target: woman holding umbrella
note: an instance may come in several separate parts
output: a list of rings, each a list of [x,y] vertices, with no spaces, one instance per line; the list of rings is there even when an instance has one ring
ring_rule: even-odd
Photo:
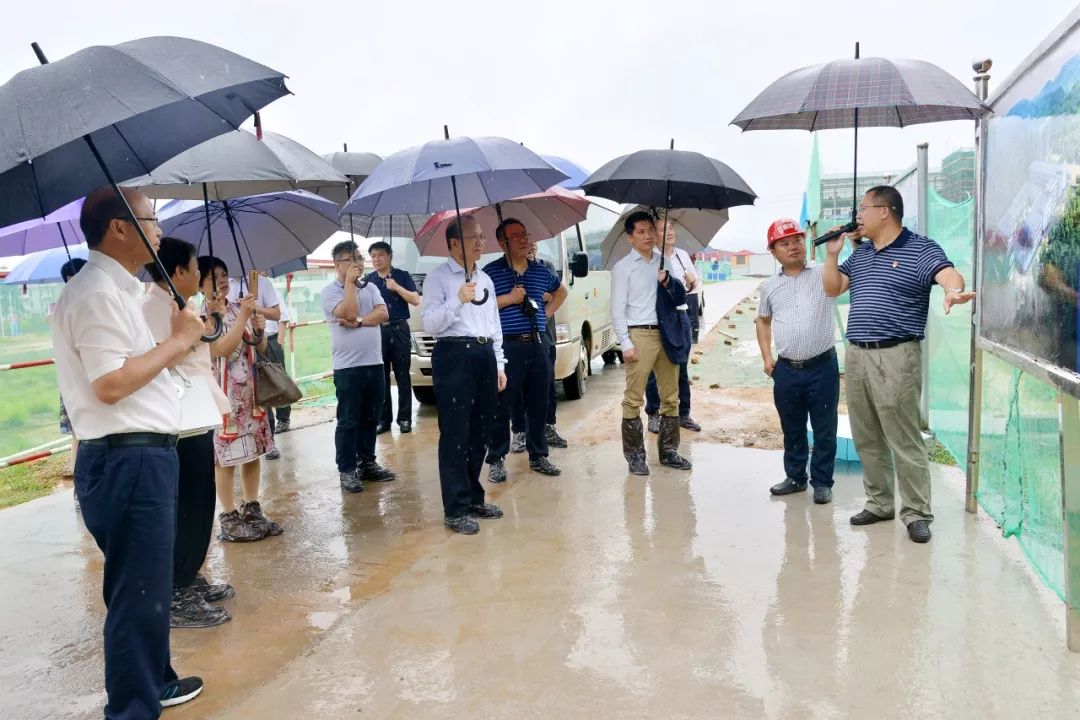
[[[230,404],[230,413],[224,417],[224,425],[215,432],[214,443],[217,464],[216,477],[217,496],[222,508],[219,518],[221,540],[234,542],[250,542],[281,534],[284,528],[265,516],[258,501],[261,469],[260,458],[273,448],[273,439],[266,410],[256,404],[254,378],[255,351],[266,354],[265,318],[254,313],[256,297],[248,294],[242,301],[229,303],[224,314],[225,336],[211,346],[217,373]],[[228,267],[218,258],[203,256],[198,259],[202,293],[212,298],[215,286],[218,298],[227,298],[229,287]],[[235,470],[239,465],[244,502],[237,508],[235,490]],[[257,346],[249,345],[255,335],[261,338]]]

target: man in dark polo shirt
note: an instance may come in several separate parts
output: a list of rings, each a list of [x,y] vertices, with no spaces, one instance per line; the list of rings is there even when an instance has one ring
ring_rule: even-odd
[[[382,295],[389,313],[389,320],[381,326],[385,393],[377,433],[389,432],[392,415],[392,405],[390,385],[390,376],[392,369],[398,388],[398,402],[397,423],[402,434],[411,432],[412,402],[410,373],[411,357],[411,334],[408,323],[410,315],[409,305],[420,306],[420,296],[410,273],[392,266],[392,248],[389,243],[380,241],[372,244],[368,252],[375,270],[366,276],[366,280],[376,286]]]
[[[503,338],[503,348],[506,359],[507,388],[500,395],[498,410],[491,431],[488,457],[490,482],[506,481],[504,458],[510,450],[510,412],[512,399],[518,398],[526,410],[526,442],[530,469],[551,477],[562,472],[547,459],[549,449],[546,434],[549,392],[553,370],[548,351],[550,341],[546,328],[547,308],[556,309],[566,298],[567,290],[556,275],[538,262],[529,260],[530,237],[524,225],[516,219],[507,218],[496,228],[496,238],[506,254],[483,268],[495,287]],[[545,302],[544,295],[550,293],[550,303]]]
[[[925,544],[931,537],[929,525],[932,521],[929,464],[920,426],[921,356],[931,289],[935,283],[943,287],[945,312],[974,298],[975,292],[965,292],[965,281],[936,242],[913,233],[902,225],[903,199],[894,187],[878,185],[865,194],[857,217],[861,228],[845,237],[864,239],[842,265],[837,266],[845,235],[829,243],[822,277],[826,294],[834,298],[851,289],[845,379],[853,439],[863,467],[866,508],[851,518],[852,525],[866,525],[894,518],[894,474],[898,483],[901,502],[900,514],[912,541]]]

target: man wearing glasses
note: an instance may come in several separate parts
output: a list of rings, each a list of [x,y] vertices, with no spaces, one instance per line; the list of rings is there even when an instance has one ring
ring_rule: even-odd
[[[488,457],[490,482],[501,483],[507,479],[504,458],[510,450],[510,410],[515,403],[522,403],[526,417],[526,446],[531,470],[549,476],[557,476],[562,472],[549,461],[546,428],[549,394],[553,372],[549,354],[550,341],[546,321],[566,299],[568,292],[556,275],[538,262],[529,260],[531,241],[524,223],[508,217],[496,228],[496,237],[505,254],[485,267],[485,273],[490,277],[496,292],[506,360],[507,388],[500,396],[496,419],[492,427]],[[551,302],[545,302],[545,294],[549,294]]]
[[[506,388],[502,334],[494,287],[489,277],[475,265],[484,250],[485,235],[474,219],[467,216],[450,222],[445,232],[450,256],[446,263],[434,269],[425,279],[421,310],[424,330],[438,339],[432,357],[433,382],[439,416],[439,438],[438,461],[446,527],[458,533],[473,535],[479,532],[478,519],[497,519],[504,515],[499,507],[485,502],[485,491],[479,480],[483,466],[489,431],[497,409],[497,394]]]
[[[903,227],[903,199],[895,187],[877,186],[866,192],[858,213],[859,229],[828,243],[823,275],[825,294],[834,298],[851,289],[845,379],[853,439],[863,467],[866,507],[851,518],[852,525],[868,525],[894,518],[894,473],[901,498],[900,516],[912,541],[922,543],[930,541],[931,497],[929,465],[920,425],[921,357],[931,290],[935,283],[943,287],[945,312],[976,297],[974,292],[965,292],[965,281],[938,244]],[[837,262],[846,236],[859,243],[853,253],[841,266]]]
[[[336,245],[332,252],[337,278],[322,290],[323,311],[331,332],[332,362],[337,399],[337,425],[335,433],[336,461],[341,489],[351,493],[363,491],[363,481],[384,482],[395,480],[395,474],[376,462],[376,428],[384,397],[381,324],[389,318],[386,304],[376,286],[370,282],[359,288],[356,281],[363,274],[364,264],[354,241],[344,241]]]
[[[107,610],[104,629],[105,683],[107,694],[106,717],[157,717],[160,708],[184,703],[202,692],[202,680],[195,678],[178,679],[170,663],[169,627],[179,467],[175,448],[180,427],[180,401],[167,369],[194,350],[207,328],[191,306],[172,313],[170,335],[157,344],[146,322],[140,303],[142,284],[136,275],[152,257],[140,237],[136,221],[155,249],[162,238],[150,200],[134,190],[123,190],[136,220],[132,220],[122,198],[110,187],[90,193],[82,206],[80,224],[90,250],[87,264],[64,288],[51,319],[58,382],[79,447],[75,469],[75,487],[86,526],[104,554],[103,594]]]

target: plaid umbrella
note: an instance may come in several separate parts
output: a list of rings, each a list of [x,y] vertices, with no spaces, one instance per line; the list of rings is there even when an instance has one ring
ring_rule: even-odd
[[[854,59],[845,59],[795,70],[771,84],[730,122],[743,130],[798,129],[811,131],[842,128],[855,128],[855,174],[857,178],[858,127],[904,127],[915,124],[955,120],[974,120],[989,109],[957,79],[937,66],[924,61],[910,59],[860,58],[858,42]],[[853,205],[852,224],[856,212]]]

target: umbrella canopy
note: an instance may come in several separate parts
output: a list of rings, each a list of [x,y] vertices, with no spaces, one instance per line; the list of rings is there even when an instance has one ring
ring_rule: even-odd
[[[347,188],[336,187],[321,189],[314,192],[341,205],[347,201],[352,193],[374,170],[383,161],[382,157],[374,153],[364,152],[352,152],[344,151],[326,154],[322,156],[324,160],[348,178],[353,187]]]
[[[668,222],[674,226],[676,233],[675,246],[692,254],[704,250],[716,234],[728,222],[728,214],[726,210],[702,210],[681,208],[668,211]],[[654,217],[659,217],[662,211],[642,205],[637,205],[624,211],[602,243],[601,250],[604,268],[608,269],[628,254],[631,247],[624,229],[624,221],[632,213],[642,211],[650,212]]]
[[[226,263],[231,277],[242,277],[247,269],[269,269],[308,255],[338,230],[337,204],[305,191],[288,191],[209,203],[210,229],[215,239],[214,255]],[[209,254],[206,213],[203,201],[176,200],[157,210],[162,232],[166,235],[185,240],[196,246],[199,255]]]
[[[308,269],[307,256],[305,255],[275,266],[266,271],[270,277],[277,278],[292,273],[302,272]]]
[[[15,284],[13,285],[59,283],[63,282],[61,271],[62,266],[72,259],[76,258],[86,260],[88,256],[88,250],[85,244],[70,246],[70,259],[68,255],[68,249],[58,248],[36,252],[23,259],[20,263],[16,265],[3,281],[4,284]]]
[[[206,196],[212,200],[222,200],[288,190],[317,190],[323,188],[335,188],[344,194],[349,179],[305,146],[283,135],[266,132],[260,140],[254,133],[239,129],[211,139],[171,159],[148,174],[126,182],[126,186],[138,188],[151,198],[203,200],[206,185]]]
[[[543,159],[554,167],[567,175],[568,179],[563,181],[558,184],[559,187],[569,190],[578,190],[590,174],[586,169],[570,160],[558,156],[550,155],[540,155]]]
[[[502,202],[496,206],[462,209],[462,215],[470,215],[476,218],[485,235],[485,253],[501,251],[495,236],[495,230],[503,218],[513,218],[522,222],[531,236],[537,240],[550,238],[586,219],[590,201],[575,193],[554,186],[543,192]],[[447,227],[455,217],[455,211],[449,210],[434,214],[416,236],[417,247],[422,255],[446,256],[448,252],[445,236]]]
[[[342,231],[354,233],[366,238],[378,237],[385,238],[393,237],[410,238],[415,238],[432,216],[428,213],[423,214],[398,215],[374,217],[348,214],[341,216]]]
[[[69,247],[86,242],[79,224],[83,197],[42,218],[30,220],[0,229],[0,256],[20,256],[54,248]]]
[[[689,208],[718,210],[740,205],[753,205],[757,195],[737,173],[724,163],[696,152],[669,149],[665,150],[643,150],[611,160],[592,174],[581,186],[586,194],[610,199],[620,203],[634,203],[661,208]]]
[[[771,84],[730,122],[743,130],[776,129],[799,129],[811,131],[841,128],[864,127],[904,127],[914,124],[954,120],[973,120],[988,110],[975,94],[949,73],[928,62],[911,59],[890,59],[873,57],[838,60],[793,71]]]
[[[429,142],[398,152],[386,158],[362,184],[342,209],[343,214],[378,216],[433,213],[458,207],[483,207],[505,200],[543,191],[567,179],[567,175],[553,167],[536,154],[516,142],[498,137],[457,138]]]
[[[145,174],[178,154],[222,133],[237,129],[255,111],[288,93],[281,73],[216,46],[183,38],[156,36],[111,46],[91,46],[58,61],[19,72],[0,88],[0,198],[0,227],[43,217],[107,183],[101,163],[118,182]],[[100,162],[83,137],[89,135],[100,156]]]

